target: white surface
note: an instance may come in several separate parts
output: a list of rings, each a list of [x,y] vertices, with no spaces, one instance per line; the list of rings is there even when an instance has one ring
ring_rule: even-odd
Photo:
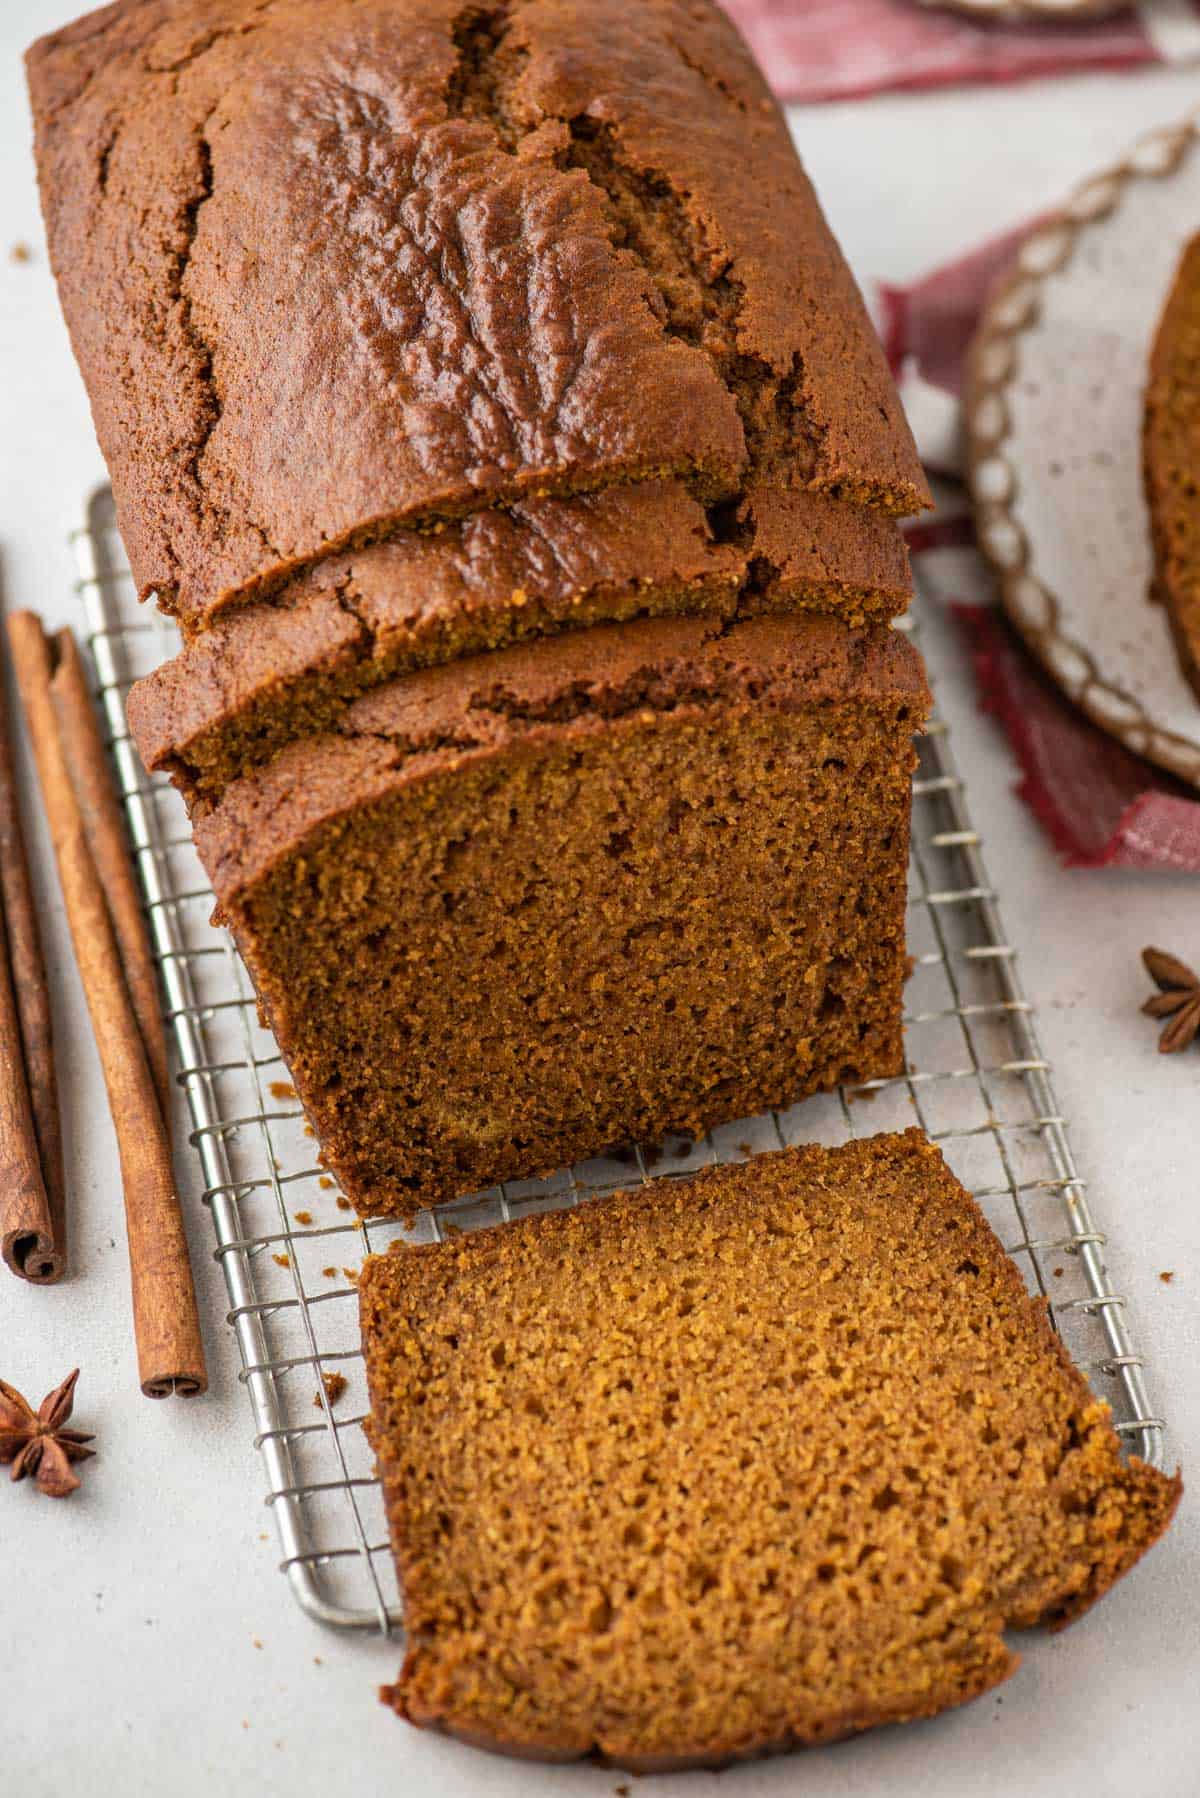
[[[138,1397],[131,1351],[117,1171],[97,1069],[52,884],[44,906],[56,981],[78,1274],[64,1287],[34,1292],[6,1278],[0,1286],[0,1372],[33,1396],[80,1363],[79,1422],[98,1431],[100,1455],[74,1499],[54,1506],[26,1486],[0,1489],[0,1735],[5,1788],[31,1798],[80,1790],[143,1794],[404,1792],[409,1798],[611,1792],[621,1776],[594,1768],[545,1771],[498,1761],[405,1728],[374,1702],[373,1686],[396,1671],[393,1646],[331,1637],[301,1618],[276,1567],[276,1551],[204,1215],[191,1216],[213,1385],[206,1400],[155,1405]],[[1200,1439],[1196,1294],[1199,1290],[1196,1058],[1157,1058],[1152,1025],[1137,1014],[1146,987],[1137,954],[1148,940],[1200,957],[1195,882],[1061,871],[1026,811],[1012,797],[1013,764],[992,725],[978,716],[961,652],[943,642],[941,691],[1028,982],[1042,1005],[1042,1027],[1080,1160],[1111,1238],[1110,1259],[1153,1367],[1153,1390],[1171,1425],[1170,1453],[1194,1468]],[[1003,1793],[1188,1798],[1200,1789],[1193,1721],[1200,1664],[1196,1505],[1187,1502],[1170,1538],[1121,1589],[1067,1635],[1027,1641],[1023,1668],[1001,1692],[941,1721],[719,1776],[722,1795],[910,1793],[949,1798]],[[829,212],[862,277],[909,278],[956,248],[1042,207],[1139,130],[1187,110],[1195,78],[1156,74],[854,105],[797,114],[796,129]],[[71,0],[6,0],[0,11],[0,393],[0,523],[7,602],[38,605],[55,624],[74,618],[65,535],[102,470],[46,269],[27,148],[29,125],[16,55],[27,40],[71,16]],[[713,1775],[637,1782],[636,1797],[716,1791]],[[7,260],[18,239],[36,248],[29,266]]]

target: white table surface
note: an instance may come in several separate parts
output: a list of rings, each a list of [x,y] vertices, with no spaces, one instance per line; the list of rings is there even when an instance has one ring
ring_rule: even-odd
[[[193,1204],[189,1216],[213,1381],[206,1399],[154,1404],[138,1396],[132,1357],[118,1171],[100,1079],[43,837],[35,841],[52,969],[73,1210],[75,1276],[55,1289],[34,1290],[0,1277],[0,1373],[36,1400],[74,1364],[82,1365],[78,1421],[98,1432],[100,1453],[78,1494],[56,1506],[25,1486],[0,1486],[0,1781],[23,1798],[72,1792],[282,1794],[610,1794],[621,1776],[593,1767],[548,1771],[500,1761],[407,1728],[375,1702],[374,1687],[396,1671],[395,1646],[327,1634],[301,1616],[283,1579],[205,1213]],[[1200,958],[1200,887],[1189,879],[1063,871],[1012,790],[1015,768],[994,724],[979,715],[961,649],[943,639],[933,659],[1012,938],[1018,943],[1083,1173],[1111,1239],[1109,1262],[1151,1366],[1152,1393],[1170,1425],[1168,1453],[1188,1470],[1200,1464],[1197,1297],[1200,1292],[1200,1059],[1157,1057],[1153,1027],[1137,1013],[1146,987],[1138,952],[1150,940]],[[1188,1499],[1168,1540],[1100,1607],[1064,1636],[1026,1638],[1022,1669],[1001,1691],[941,1720],[718,1776],[726,1795],[922,1793],[927,1798],[1007,1793],[1186,1798],[1200,1791],[1195,1726],[1200,1679],[1200,1528]],[[903,279],[1048,203],[1141,130],[1194,105],[1200,76],[1159,72],[797,110],[794,128],[829,213],[861,278]],[[0,10],[0,571],[7,603],[36,605],[54,624],[74,618],[66,535],[103,472],[42,249],[19,53],[28,40],[72,16],[74,0],[5,0]],[[715,1791],[713,1774],[638,1782],[638,1795]],[[185,1195],[198,1186],[186,1148],[179,1162]],[[33,247],[30,264],[9,260],[16,242]]]

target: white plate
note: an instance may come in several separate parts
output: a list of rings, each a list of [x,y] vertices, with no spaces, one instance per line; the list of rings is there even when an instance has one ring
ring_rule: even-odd
[[[1143,398],[1151,343],[1183,248],[1200,227],[1200,115],[1142,140],[1120,165],[1085,184],[1063,210],[1034,229],[986,310],[969,359],[965,403],[969,479],[981,546],[996,570],[1007,612],[1039,660],[1073,701],[1137,753],[1200,787],[1200,702],[1182,674],[1164,609],[1150,599],[1153,562],[1142,476]]]

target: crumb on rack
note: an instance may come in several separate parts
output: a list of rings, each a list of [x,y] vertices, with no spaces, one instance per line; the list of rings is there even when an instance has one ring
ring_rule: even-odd
[[[1062,1266],[1057,1266],[1052,1270],[1053,1278],[1059,1278],[1063,1277],[1064,1269]]]
[[[283,1268],[291,1267],[290,1258],[287,1252],[273,1254],[273,1259],[277,1265]]]
[[[304,1210],[297,1210],[293,1215],[295,1221],[303,1226],[307,1226],[313,1224],[313,1217],[310,1211]]]
[[[343,1195],[339,1195],[336,1202],[339,1209],[347,1211],[352,1210],[351,1202]]]
[[[358,1269],[343,1266],[342,1272],[346,1279],[352,1284],[356,1284],[359,1277]]]
[[[337,1267],[333,1265],[328,1265],[322,1269],[323,1276],[327,1278],[336,1278],[338,1273]]]
[[[276,1100],[295,1100],[298,1095],[292,1082],[276,1080],[269,1083],[269,1092]]]
[[[331,1407],[336,1405],[346,1390],[348,1382],[345,1376],[338,1371],[322,1372],[321,1378],[326,1399]],[[314,1397],[314,1407],[322,1409],[322,1396],[318,1392]]]
[[[16,264],[29,264],[33,259],[33,252],[29,244],[19,240],[11,246],[9,254],[10,261]]]
[[[329,1190],[333,1189],[335,1182],[327,1175],[320,1175],[318,1181],[319,1188],[323,1190]]]
[[[256,1636],[252,1637],[252,1644],[256,1650],[261,1650],[263,1647],[263,1643],[261,1639]]]
[[[1166,1284],[1170,1284],[1175,1278],[1174,1270],[1167,1270],[1159,1273],[1159,1280]]]
[[[306,1136],[311,1137],[315,1136],[315,1132],[313,1126],[309,1123],[304,1124],[304,1132]]]

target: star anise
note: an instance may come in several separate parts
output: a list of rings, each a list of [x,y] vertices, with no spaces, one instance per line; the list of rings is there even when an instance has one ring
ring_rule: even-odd
[[[1160,990],[1142,1006],[1143,1013],[1166,1022],[1159,1039],[1159,1052],[1172,1053],[1186,1049],[1200,1033],[1200,976],[1172,954],[1149,946],[1143,950],[1143,960],[1148,972]]]
[[[95,1451],[86,1445],[95,1438],[65,1426],[73,1408],[75,1386],[79,1376],[78,1368],[43,1400],[36,1413],[20,1392],[0,1379],[0,1463],[12,1463],[11,1478],[15,1481],[33,1475],[40,1491],[53,1498],[66,1497],[81,1484],[70,1464],[91,1457]]]

